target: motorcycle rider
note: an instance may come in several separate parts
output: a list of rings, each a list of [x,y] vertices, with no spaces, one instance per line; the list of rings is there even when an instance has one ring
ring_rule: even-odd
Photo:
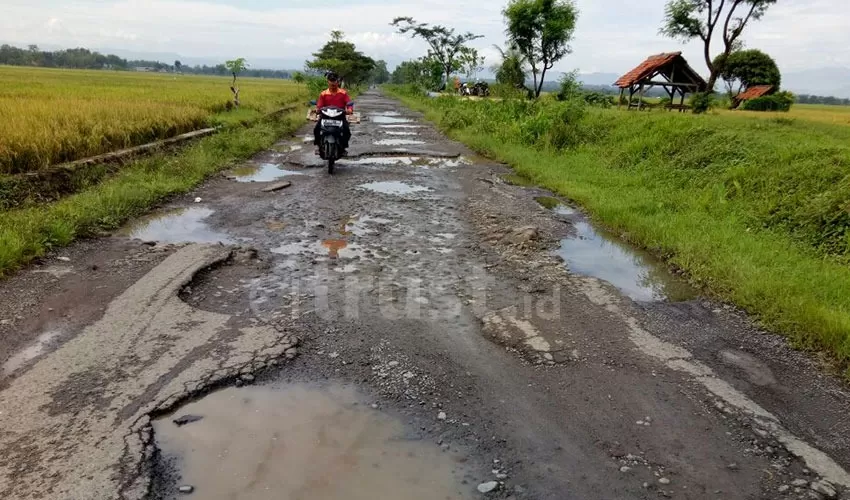
[[[340,87],[339,77],[334,71],[329,71],[326,75],[328,85],[328,89],[324,90],[320,95],[316,105],[317,115],[320,109],[327,106],[332,106],[345,109],[346,115],[350,115],[353,111],[353,103],[350,97],[345,90]],[[343,119],[341,146],[344,154],[348,147],[351,134],[350,127],[347,119]],[[319,155],[319,148],[321,144],[320,132],[321,128],[321,120],[318,120],[314,129],[314,143],[316,147],[315,155]]]

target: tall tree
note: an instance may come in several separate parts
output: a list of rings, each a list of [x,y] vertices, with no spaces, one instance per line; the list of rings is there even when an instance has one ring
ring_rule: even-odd
[[[237,77],[239,74],[247,69],[248,65],[245,58],[239,58],[226,61],[224,65],[233,76],[233,80],[230,88],[234,97],[233,103],[237,108],[239,105],[239,88],[237,85]]]
[[[367,82],[375,65],[374,60],[357,51],[354,44],[345,40],[343,32],[336,30],[331,32],[331,39],[317,52],[313,54],[314,60],[306,62],[306,67],[313,70],[322,71],[333,71],[339,75],[343,83],[359,84]]]
[[[417,23],[412,17],[398,17],[390,24],[397,28],[400,34],[408,34],[413,38],[422,38],[430,47],[428,57],[440,63],[444,78],[443,83],[447,84],[452,73],[457,70],[457,59],[469,42],[482,37],[469,32],[460,34],[455,32],[455,29],[439,25],[432,26],[426,23]]]
[[[761,18],[769,7],[778,0],[671,0],[666,4],[664,21],[660,33],[666,36],[686,42],[699,38],[703,43],[703,51],[706,64],[709,70],[708,91],[712,92],[720,74],[711,55],[711,45],[719,31],[722,39],[723,49],[720,55],[725,57],[740,47],[740,36],[750,22]]]
[[[497,51],[499,51],[502,61],[498,64],[493,66],[496,80],[498,83],[519,89],[525,88],[526,76],[525,59],[521,52],[514,46],[504,49],[498,46],[494,45]]]
[[[545,80],[546,72],[554,67],[555,63],[571,52],[570,42],[574,35],[578,12],[572,0],[512,0],[503,11],[507,26],[507,34],[510,41],[522,54],[530,66],[534,81],[534,94],[539,97]]]
[[[387,64],[385,60],[376,61],[370,75],[370,82],[374,84],[382,84],[386,83],[390,81],[390,74],[387,68]]]
[[[734,51],[727,56],[723,54],[718,55],[713,62],[720,76],[724,81],[730,94],[736,94],[751,86],[758,85],[772,85],[777,91],[781,83],[781,74],[773,58],[761,51],[756,49]],[[738,84],[737,92],[733,92],[734,84]]]
[[[182,64],[181,61],[175,59],[174,66],[175,71],[180,72],[182,68]]]
[[[465,47],[461,51],[458,57],[458,65],[465,76],[470,79],[475,78],[483,69],[485,59],[484,56],[480,56],[477,50],[473,48]]]

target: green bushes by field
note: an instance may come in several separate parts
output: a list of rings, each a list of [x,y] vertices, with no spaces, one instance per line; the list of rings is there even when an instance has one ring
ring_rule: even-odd
[[[759,316],[766,324],[791,335],[803,346],[825,349],[846,366],[850,358],[850,222],[850,127],[794,120],[753,118],[747,115],[701,115],[661,112],[630,112],[589,107],[582,101],[469,101],[402,96],[456,138],[483,152],[511,164],[518,173],[582,204],[603,223],[624,233],[629,239],[669,259],[671,263],[688,271],[695,282],[715,294],[733,301]]]

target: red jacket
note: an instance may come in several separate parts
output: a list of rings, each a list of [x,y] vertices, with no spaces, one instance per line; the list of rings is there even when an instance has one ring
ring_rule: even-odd
[[[340,88],[336,92],[332,92],[328,89],[322,92],[317,102],[317,110],[327,106],[333,106],[349,110],[352,108],[352,101],[346,91]]]

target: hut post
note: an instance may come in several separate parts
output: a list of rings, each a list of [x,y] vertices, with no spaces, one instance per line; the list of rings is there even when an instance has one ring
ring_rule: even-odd
[[[644,83],[640,83],[639,94],[639,99],[638,110],[642,110],[643,109],[644,89]]]
[[[624,96],[625,88],[623,88],[621,87],[618,101],[617,105],[618,109],[618,111],[621,107]]]

